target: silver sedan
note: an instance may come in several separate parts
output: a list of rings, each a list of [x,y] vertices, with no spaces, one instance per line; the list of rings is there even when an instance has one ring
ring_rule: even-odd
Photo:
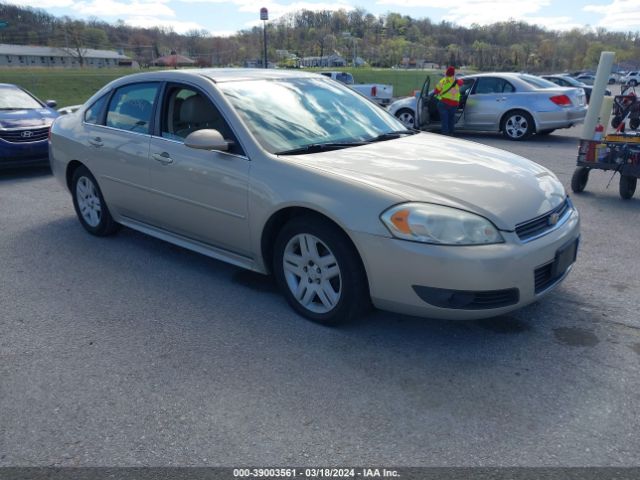
[[[461,102],[457,112],[456,129],[474,131],[486,131],[501,132],[510,140],[523,140],[534,134],[543,135],[548,134],[556,129],[569,128],[583,121],[586,115],[587,103],[584,91],[579,88],[565,88],[536,76],[513,73],[488,73],[462,77]],[[429,79],[428,77],[419,96],[400,99],[390,105],[388,111],[402,121],[407,127],[427,130],[440,128],[440,120],[435,100],[431,94]]]
[[[126,77],[108,84],[76,112],[59,118],[51,129],[50,160],[54,174],[70,193],[79,221],[90,234],[101,236],[115,233],[122,225],[223,261],[265,274],[272,273],[289,304],[304,317],[328,325],[355,318],[370,305],[389,310],[443,319],[470,319],[500,315],[542,298],[566,277],[576,257],[579,234],[579,216],[559,181],[551,171],[516,155],[470,142],[406,130],[396,118],[343,85],[315,74],[261,70],[211,70],[149,72]]]

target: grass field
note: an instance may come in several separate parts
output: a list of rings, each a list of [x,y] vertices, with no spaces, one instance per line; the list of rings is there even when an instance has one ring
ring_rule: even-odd
[[[130,69],[87,69],[5,68],[0,70],[0,83],[13,83],[21,86],[43,100],[53,99],[57,101],[59,107],[84,103],[90,96],[107,83],[122,76],[137,72]],[[428,73],[432,78],[432,84],[437,75],[436,71],[358,68],[354,69],[346,68],[339,70],[351,72],[357,83],[374,83],[393,84],[395,97],[411,95],[416,90],[421,88]],[[309,69],[314,72],[321,69]]]

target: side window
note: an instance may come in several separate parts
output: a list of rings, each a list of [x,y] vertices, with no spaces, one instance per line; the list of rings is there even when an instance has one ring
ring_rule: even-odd
[[[474,84],[475,80],[473,79],[465,79],[464,81],[463,79],[463,84],[460,88],[460,95],[463,96],[467,94],[472,88]]]
[[[510,83],[505,80],[500,78],[490,77],[482,77],[478,79],[478,85],[476,89],[476,94],[484,94],[507,93],[514,92],[515,88]]]
[[[158,83],[140,83],[125,86],[118,89],[112,96],[107,113],[106,122],[107,126],[124,130],[145,134],[149,133],[151,117],[156,96],[158,89]]]
[[[101,119],[101,114],[103,110],[104,106],[109,95],[107,94],[101,97],[92,104],[85,112],[84,117],[84,122],[92,124],[98,124]]]
[[[353,77],[350,73],[344,72],[340,72],[336,74],[336,80],[340,82],[345,84],[350,85],[354,83]]]
[[[181,85],[170,85],[165,91],[160,128],[161,137],[179,141],[183,141],[190,133],[203,129],[217,129],[225,139],[233,142],[229,152],[243,154],[232,131],[214,104],[203,94],[192,87]]]

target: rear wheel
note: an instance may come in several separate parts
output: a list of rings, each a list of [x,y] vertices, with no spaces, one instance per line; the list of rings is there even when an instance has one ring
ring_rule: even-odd
[[[75,171],[73,175],[71,186],[74,208],[82,226],[90,233],[97,236],[106,236],[114,233],[119,228],[119,224],[114,221],[109,211],[103,196],[95,178],[86,167],[80,166]]]
[[[397,111],[395,115],[406,127],[411,128],[415,128],[415,113],[410,109],[404,108]]]
[[[585,167],[578,167],[574,172],[571,181],[571,187],[573,192],[578,193],[583,192],[587,184],[589,175],[589,169]]]
[[[531,115],[526,112],[520,110],[519,109],[506,113],[502,121],[501,128],[504,135],[508,139],[517,141],[526,139],[534,132],[534,123]]]
[[[275,244],[273,263],[273,271],[280,289],[290,305],[296,312],[308,319],[326,325],[335,325],[347,322],[358,317],[369,302],[368,286],[365,273],[358,254],[344,233],[337,226],[326,220],[311,216],[296,217],[285,225],[278,235]]]
[[[631,199],[635,192],[637,183],[637,179],[638,178],[626,175],[621,175],[619,185],[619,190],[620,196],[624,199]]]

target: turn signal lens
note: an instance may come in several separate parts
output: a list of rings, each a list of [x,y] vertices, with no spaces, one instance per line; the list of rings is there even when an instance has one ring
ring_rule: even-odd
[[[408,209],[405,209],[394,212],[390,217],[391,223],[395,226],[398,231],[406,234],[410,234],[411,230],[409,226],[408,219],[410,212]]]

